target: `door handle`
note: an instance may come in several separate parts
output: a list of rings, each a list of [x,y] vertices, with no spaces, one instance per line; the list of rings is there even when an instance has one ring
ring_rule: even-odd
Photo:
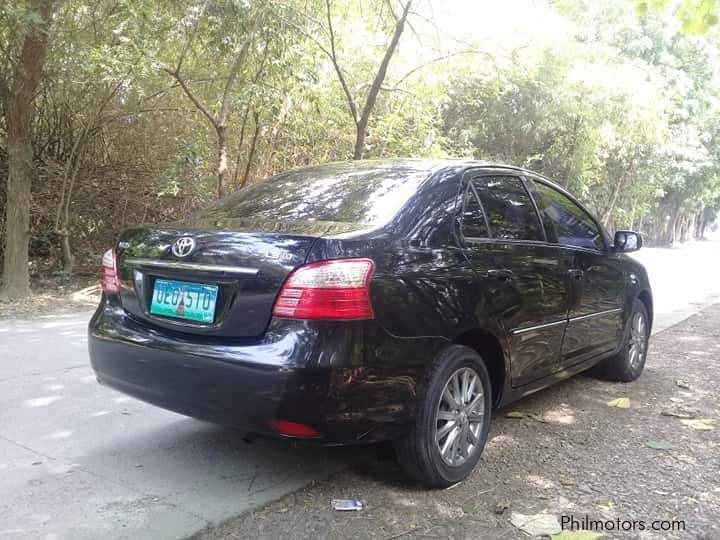
[[[583,278],[584,274],[583,270],[579,269],[568,269],[568,274],[571,278],[579,281]]]
[[[486,272],[488,277],[497,279],[501,281],[507,281],[513,278],[513,271],[509,269],[491,269]]]

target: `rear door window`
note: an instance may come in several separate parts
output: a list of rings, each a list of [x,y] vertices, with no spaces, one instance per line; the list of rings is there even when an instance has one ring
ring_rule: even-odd
[[[466,185],[462,211],[462,232],[464,237],[471,238],[488,238],[488,232],[487,224],[482,207],[470,183]]]
[[[539,210],[542,216],[546,231],[550,240],[565,245],[603,251],[606,247],[602,232],[590,214],[568,197],[557,190],[541,182],[533,180],[530,183]]]
[[[532,201],[519,176],[481,176],[472,178],[472,184],[479,196],[490,228],[490,234],[492,238],[504,240],[522,240],[541,241],[545,240],[541,224]]]

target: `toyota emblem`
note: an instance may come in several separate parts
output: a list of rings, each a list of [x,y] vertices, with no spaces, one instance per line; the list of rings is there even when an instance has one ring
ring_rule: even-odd
[[[188,236],[184,236],[177,239],[172,246],[171,250],[173,254],[177,257],[185,257],[189,255],[195,248],[196,243],[193,238]]]

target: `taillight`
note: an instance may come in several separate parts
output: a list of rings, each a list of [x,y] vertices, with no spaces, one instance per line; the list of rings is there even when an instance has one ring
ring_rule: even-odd
[[[105,252],[102,258],[101,275],[101,282],[102,290],[107,293],[118,294],[120,290],[120,286],[117,271],[116,256],[114,248]]]
[[[292,272],[285,282],[276,300],[272,314],[277,317],[300,319],[353,320],[370,319],[374,318],[369,292],[369,285],[375,265],[371,259],[340,259],[315,262],[301,267]]]

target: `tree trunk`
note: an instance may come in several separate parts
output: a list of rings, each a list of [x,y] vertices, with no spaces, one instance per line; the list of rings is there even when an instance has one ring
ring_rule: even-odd
[[[363,158],[365,147],[365,143],[367,124],[367,119],[361,119],[358,123],[356,127],[356,138],[353,155],[353,160],[360,160]]]
[[[32,159],[33,155],[30,141],[26,139],[27,133],[18,133],[17,126],[9,126],[8,133],[8,165],[9,171],[7,185],[6,230],[4,256],[2,297],[6,299],[15,299],[24,297],[30,294],[29,284],[28,257],[30,218],[31,182],[36,173]]]
[[[63,272],[67,274],[72,274],[74,267],[74,263],[75,259],[71,249],[69,232],[64,229],[60,235],[61,243],[62,258]]]
[[[60,242],[62,257],[62,263],[63,271],[68,274],[72,273],[74,262],[70,241],[69,221],[69,208],[74,184],[78,171],[82,152],[84,152],[84,146],[89,126],[87,124],[76,139],[64,168],[63,180],[60,197],[57,208],[54,231],[58,237]]]
[[[412,4],[412,0],[407,0],[401,15],[396,21],[394,32],[374,79],[365,102],[362,113],[357,123],[356,139],[353,156],[353,160],[358,160],[363,159],[365,148],[365,141],[367,128],[370,116],[374,109],[378,95],[387,74],[388,67],[391,59],[395,53],[401,36],[403,32],[410,9]]]
[[[683,243],[687,240],[687,234],[688,228],[687,221],[688,223],[687,217],[683,215],[683,216],[680,222],[680,242]]]
[[[217,184],[217,197],[220,198],[223,196],[223,191],[227,174],[228,164],[228,158],[227,127],[224,125],[218,125],[216,127],[218,150]]]
[[[254,130],[250,148],[246,165],[242,181],[240,188],[244,188],[249,178],[249,175],[256,149],[257,142],[260,130],[259,113],[254,112],[254,118],[255,128]]]
[[[374,109],[377,98],[387,74],[389,64],[396,50],[407,20],[413,0],[407,0],[399,17],[393,12],[396,21],[394,31],[371,85],[362,110],[360,114],[338,61],[331,12],[331,0],[326,0],[327,29],[329,34],[330,44],[329,50],[321,46],[322,50],[328,55],[332,62],[333,66],[346,98],[351,115],[355,123],[356,137],[353,153],[353,160],[361,160],[364,156],[366,132],[370,116]]]
[[[85,142],[83,142],[77,155],[76,159],[68,184],[63,205],[61,225],[57,231],[60,236],[61,240],[62,264],[64,273],[68,274],[72,274],[74,267],[75,258],[72,252],[70,240],[70,206],[77,176],[82,160],[85,149]],[[81,136],[85,141],[86,131]]]
[[[694,231],[693,231],[695,239],[702,239],[702,228],[704,212],[704,205],[696,214],[694,218]]]
[[[232,183],[233,189],[237,189],[240,164],[242,156],[242,152],[245,136],[250,107],[246,106],[242,119],[240,132],[238,145],[237,156],[233,175],[233,179]]]
[[[48,41],[49,27],[55,2],[48,0],[35,0],[31,5],[31,9],[39,14],[44,22],[28,28],[14,75],[5,104],[7,132],[8,164],[6,228],[3,273],[3,286],[0,296],[10,300],[27,296],[30,292],[29,282],[28,255],[30,232],[30,209],[32,181],[36,174],[33,159],[33,152],[31,138],[31,130],[34,113],[33,101],[40,83]]]
[[[708,222],[707,208],[704,207],[699,217],[699,220],[697,232],[697,238],[701,240],[705,238],[705,232]]]
[[[671,230],[671,239],[670,243],[673,245],[677,244],[679,237],[678,230],[680,222],[682,217],[678,211],[672,221]]]
[[[601,223],[607,228],[614,209],[627,176],[631,177],[634,171],[634,167],[632,165],[628,174],[622,174],[619,180],[617,181],[613,190],[611,198],[608,205],[603,213],[601,217]]]

